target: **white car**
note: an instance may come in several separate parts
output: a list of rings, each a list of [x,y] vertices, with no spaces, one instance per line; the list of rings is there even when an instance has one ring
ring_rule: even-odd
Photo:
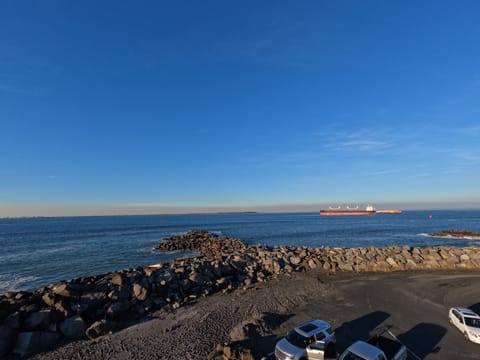
[[[335,351],[334,347],[336,341],[335,334],[329,323],[321,320],[312,320],[308,322],[300,324],[288,333],[286,337],[277,342],[275,350],[275,358],[278,360],[319,360],[324,359],[324,356],[329,355]]]
[[[467,308],[461,307],[454,307],[449,310],[449,321],[459,329],[464,335],[467,339],[475,343],[480,344],[480,316],[471,310]]]

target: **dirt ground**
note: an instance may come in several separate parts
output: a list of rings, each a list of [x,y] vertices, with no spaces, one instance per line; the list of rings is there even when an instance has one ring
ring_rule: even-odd
[[[73,342],[48,353],[35,355],[35,359],[204,359],[218,342],[242,341],[250,345],[256,358],[266,357],[273,352],[276,341],[301,322],[316,318],[325,320],[331,323],[337,334],[337,350],[340,352],[356,340],[365,338],[370,330],[382,324],[393,325],[392,331],[421,359],[480,359],[480,346],[467,341],[461,333],[449,323],[447,313],[450,306],[465,306],[480,311],[480,272],[467,271],[407,272],[380,274],[362,274],[340,273],[332,275],[311,271],[285,276],[227,294],[221,293],[199,299],[196,303],[181,308],[172,313],[158,312],[144,321],[116,333],[93,340]]]

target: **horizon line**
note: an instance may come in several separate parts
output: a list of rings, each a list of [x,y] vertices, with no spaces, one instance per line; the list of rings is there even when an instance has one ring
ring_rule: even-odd
[[[96,217],[117,217],[150,216],[180,216],[203,215],[225,215],[272,214],[287,214],[291,213],[302,214],[313,214],[318,213],[322,209],[314,210],[302,210],[271,210],[270,211],[254,210],[225,211],[185,212],[156,212],[134,213],[104,213],[82,214],[61,214],[39,215],[20,215],[0,216],[0,220],[11,219],[29,219],[52,218],[73,218]],[[474,207],[453,207],[455,208],[441,207],[432,208],[430,207],[408,208],[399,209],[403,212],[428,211],[436,212],[439,211],[480,211],[480,206]],[[376,209],[380,211],[384,209]]]

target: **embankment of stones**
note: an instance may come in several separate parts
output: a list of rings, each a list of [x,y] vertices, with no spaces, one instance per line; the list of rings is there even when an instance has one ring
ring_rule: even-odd
[[[243,250],[248,246],[241,241],[242,240],[228,237],[220,237],[213,233],[203,230],[193,230],[181,235],[175,235],[167,238],[160,242],[156,247],[157,250],[166,251],[189,250],[198,250],[202,255],[215,257]]]
[[[475,238],[475,239],[480,238],[480,232],[478,231],[462,230],[455,229],[452,229],[448,230],[444,230],[436,232],[430,233],[429,236],[440,237],[449,237],[462,239],[466,239]]]
[[[197,298],[221,291],[226,292],[267,280],[278,275],[315,269],[326,272],[346,271],[351,272],[381,272],[410,270],[451,269],[480,269],[480,247],[425,247],[343,248],[321,247],[317,248],[286,246],[271,247],[247,246],[236,239],[222,238],[204,232],[200,241],[197,233],[192,233],[196,240],[179,242],[178,247],[184,249],[185,243],[199,244],[201,256],[151,266],[130,269],[89,277],[83,277],[62,282],[30,292],[24,291],[6,293],[0,296],[0,359],[12,352],[23,357],[55,347],[58,343],[81,338],[94,338],[113,331],[120,325],[158,309],[173,310]],[[170,241],[169,250],[175,250],[174,241]]]

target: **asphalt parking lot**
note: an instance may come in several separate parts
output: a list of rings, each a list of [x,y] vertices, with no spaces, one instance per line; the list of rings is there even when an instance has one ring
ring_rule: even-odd
[[[315,318],[324,319],[332,323],[337,335],[337,351],[341,352],[357,339],[366,339],[369,332],[380,325],[387,324],[392,325],[392,331],[412,352],[408,359],[480,359],[480,345],[469,342],[448,320],[448,309],[453,306],[469,307],[478,313],[480,309],[480,274],[473,272],[429,272],[427,273],[406,273],[374,274],[350,276],[334,276],[327,281],[330,285],[330,291],[318,299],[312,298],[296,310],[279,328],[277,333],[282,334],[296,324]]]

